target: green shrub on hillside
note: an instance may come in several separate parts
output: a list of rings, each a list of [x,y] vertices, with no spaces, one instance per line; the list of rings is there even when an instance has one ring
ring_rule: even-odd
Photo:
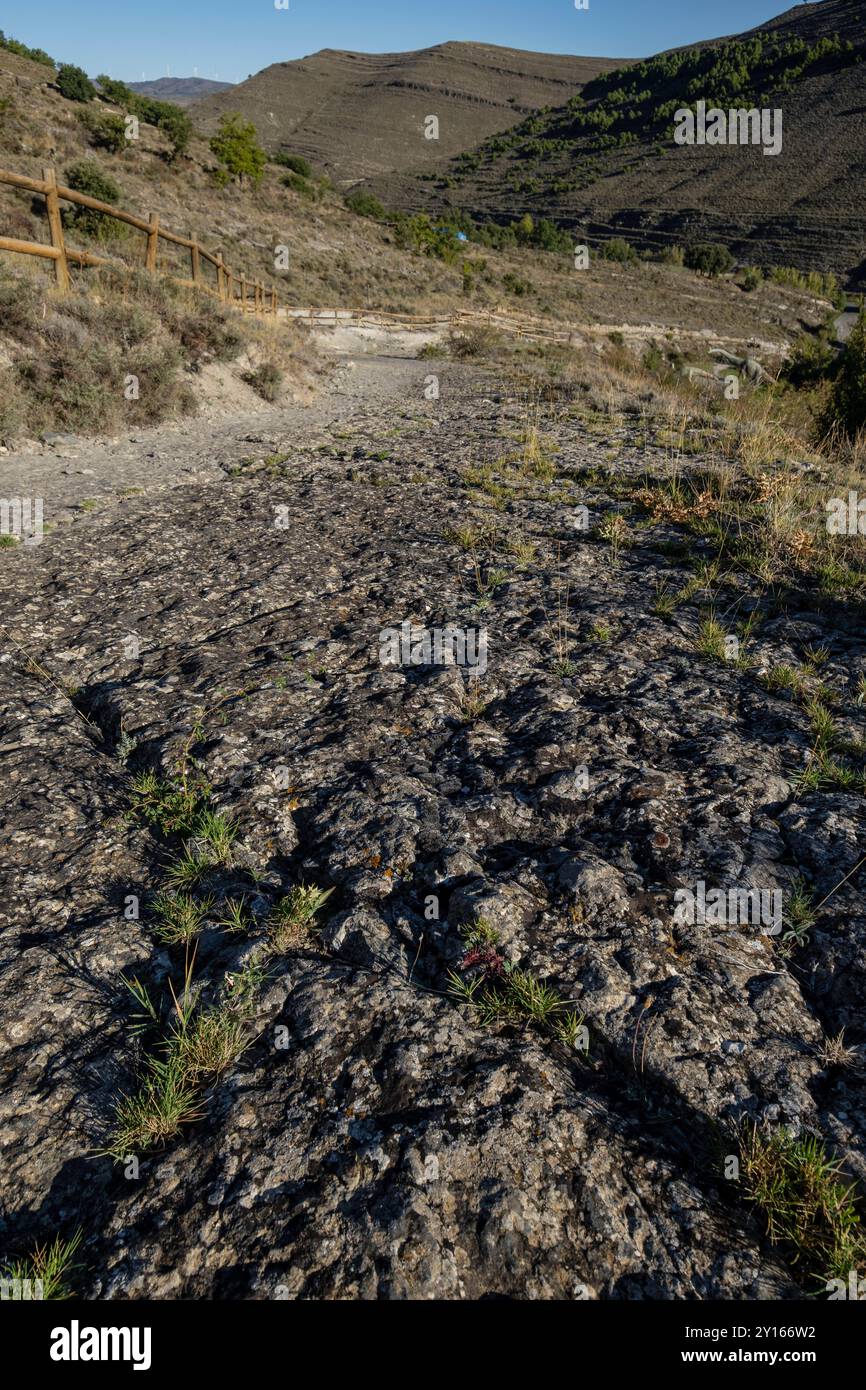
[[[90,102],[96,95],[96,88],[82,68],[73,65],[62,65],[57,76],[57,86],[61,94],[67,99],[78,102]]]
[[[131,110],[141,120],[157,127],[171,141],[173,157],[183,153],[187,148],[194,129],[192,120],[186,111],[176,105],[133,94],[134,101]]]
[[[192,119],[186,111],[175,104],[154,99],[135,92],[126,84],[103,74],[97,78],[100,94],[107,100],[123,108],[126,114],[136,115],[140,121],[154,126],[161,130],[172,144],[172,157],[176,157],[187,149],[194,130]]]
[[[554,252],[559,251],[571,255],[573,248],[573,236],[568,232],[547,218],[541,218],[536,225],[533,234],[531,244],[541,249]]]
[[[485,246],[493,249],[500,250],[515,246],[517,242],[513,224],[509,225],[502,225],[494,223],[487,223],[471,231],[472,238]]]
[[[384,220],[387,212],[381,202],[371,194],[363,190],[358,190],[347,195],[344,201],[347,208],[355,214],[377,220]]]
[[[505,290],[518,297],[522,297],[532,292],[533,287],[531,283],[519,277],[512,272],[509,272],[504,275],[502,283]]]
[[[271,162],[288,169],[305,179],[309,179],[313,172],[310,162],[301,156],[281,151],[271,156]]]
[[[535,231],[535,226],[533,217],[529,213],[525,213],[518,221],[511,224],[517,242],[524,245],[531,244]]]
[[[121,192],[118,186],[101,168],[95,161],[83,160],[67,167],[65,175],[66,184],[75,190],[107,203],[117,205],[121,197]]]
[[[137,96],[127,84],[101,73],[96,80],[100,94],[107,100],[130,111],[136,102]]]
[[[613,238],[603,244],[600,253],[603,259],[627,264],[637,261],[637,254],[629,242],[622,238]]]
[[[730,271],[736,262],[726,247],[711,243],[697,243],[687,248],[685,255],[685,265],[699,274],[712,278]]]
[[[282,177],[280,181],[282,185],[291,189],[310,201],[318,201],[322,196],[320,187],[294,171],[290,171]]]
[[[460,252],[460,242],[456,239],[455,229],[448,225],[438,224],[434,225],[426,214],[419,214],[413,217],[400,213],[394,217],[395,240],[398,246],[416,253],[439,259],[448,264],[453,264],[458,260]]]
[[[79,120],[90,136],[90,142],[96,149],[105,149],[116,154],[126,147],[126,125],[123,117],[91,110],[88,106],[76,113]]]
[[[68,167],[65,173],[65,182],[70,188],[113,206],[119,206],[122,195],[120,188],[101,168],[95,161],[83,160]],[[83,207],[74,206],[63,210],[64,225],[78,234],[101,242],[122,239],[129,235],[128,226],[102,213]]]
[[[817,336],[805,333],[795,344],[790,357],[782,369],[781,378],[797,388],[813,385],[829,375],[835,363],[835,354],[826,337],[826,333],[822,333]]]
[[[504,225],[493,223],[477,225],[465,214],[459,215],[450,210],[449,217],[453,218],[455,229],[464,231],[472,240],[489,247],[500,250],[515,246],[535,247],[542,250],[572,255],[575,236],[546,217],[536,223],[530,214],[525,214],[520,220]]]
[[[746,292],[751,292],[758,288],[763,282],[764,278],[762,270],[757,267],[747,267],[744,273],[742,283],[742,287]]]
[[[259,146],[256,128],[252,123],[245,122],[240,113],[226,113],[220,118],[218,133],[210,139],[210,147],[225,174],[243,184],[244,179],[249,179],[254,186],[258,186],[263,176],[267,158],[263,149]]]
[[[776,283],[789,285],[801,290],[826,298],[839,307],[844,305],[844,297],[841,293],[837,277],[833,272],[810,271],[805,273],[791,266],[774,266],[770,272],[770,276]]]
[[[168,103],[161,103],[162,110],[158,113],[157,122],[158,127],[172,143],[172,155],[176,156],[186,151],[194,129],[191,117],[181,108]]]

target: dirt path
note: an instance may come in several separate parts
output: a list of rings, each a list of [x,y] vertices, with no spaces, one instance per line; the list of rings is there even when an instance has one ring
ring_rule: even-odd
[[[267,408],[234,418],[218,420],[192,419],[113,438],[77,438],[73,443],[42,447],[39,452],[0,454],[0,497],[43,497],[45,522],[49,525],[87,516],[110,497],[157,491],[186,483],[216,479],[251,456],[327,444],[348,420],[384,409],[391,403],[415,397],[423,401],[420,385],[430,366],[404,357],[366,356],[338,358],[332,378],[313,404]]]

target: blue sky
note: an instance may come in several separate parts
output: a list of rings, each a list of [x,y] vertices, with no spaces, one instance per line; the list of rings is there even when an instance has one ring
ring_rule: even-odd
[[[170,75],[214,77],[235,82],[273,62],[300,57],[325,47],[375,52],[420,48],[450,39],[475,40],[534,50],[620,57],[644,56],[658,50],[751,28],[790,6],[783,0],[727,0],[714,6],[689,0],[589,0],[589,11],[576,11],[573,0],[391,0],[289,0],[289,11],[275,9],[274,0],[126,0],[1,0],[0,29],[65,61],[77,63],[93,75],[103,71],[127,81]]]

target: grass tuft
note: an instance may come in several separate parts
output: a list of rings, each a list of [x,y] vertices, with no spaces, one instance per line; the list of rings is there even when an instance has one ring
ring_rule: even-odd
[[[460,1002],[470,1005],[482,1027],[497,1024],[532,1026],[566,1045],[586,1050],[586,1030],[583,1026],[583,1019],[558,992],[528,971],[519,969],[501,954],[499,934],[485,918],[479,918],[461,930],[464,952],[459,969],[448,973],[449,993]]]
[[[312,885],[296,885],[278,902],[273,910],[269,923],[270,938],[272,949],[277,952],[298,948],[309,943],[314,919],[332,893],[333,888],[323,890]]]
[[[796,1138],[785,1130],[768,1133],[749,1123],[741,1135],[741,1172],[745,1196],[764,1214],[767,1234],[773,1244],[783,1243],[793,1251],[794,1264],[801,1265],[809,1279],[845,1278],[866,1256],[866,1244],[860,1223],[854,1186],[841,1180],[842,1163],[828,1155],[822,1141],[812,1134]]]
[[[131,1154],[162,1147],[181,1132],[183,1127],[198,1120],[202,1114],[200,1092],[181,1052],[171,1048],[165,1057],[151,1056],[147,1058],[147,1071],[141,1087],[135,1094],[122,1098],[116,1109],[114,1127],[105,1153],[120,1162]]]
[[[82,1239],[82,1231],[80,1227],[68,1241],[64,1241],[58,1236],[49,1244],[37,1246],[29,1256],[8,1262],[2,1268],[2,1280],[29,1281],[30,1285],[41,1286],[41,1299],[54,1301],[68,1299],[73,1295],[68,1280],[73,1270],[80,1267],[73,1261]]]
[[[163,943],[171,945],[186,944],[200,933],[207,917],[213,907],[212,897],[201,900],[194,899],[191,894],[181,891],[160,893],[154,901],[154,912],[157,919],[156,935]]]
[[[210,1008],[196,1015],[189,1027],[178,1034],[175,1045],[185,1072],[190,1078],[217,1077],[225,1071],[242,1055],[249,1043],[245,1038],[242,1018],[228,1008]]]
[[[210,868],[231,863],[234,842],[238,833],[236,823],[225,813],[214,809],[210,803],[210,787],[204,782],[161,778],[151,771],[144,771],[132,779],[132,790],[134,799],[133,812],[167,836],[176,835],[193,842],[174,863],[168,877],[175,887],[190,887],[201,880]]]
[[[814,904],[814,892],[802,877],[797,878],[786,896],[786,907],[784,917],[786,928],[782,936],[783,952],[788,953],[796,947],[808,944],[809,934],[815,923],[817,914]]]

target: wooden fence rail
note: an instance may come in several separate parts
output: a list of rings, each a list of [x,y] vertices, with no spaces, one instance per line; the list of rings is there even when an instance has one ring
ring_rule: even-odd
[[[42,195],[45,199],[51,244],[25,241],[0,235],[0,251],[39,257],[53,261],[58,290],[65,293],[71,289],[69,263],[90,267],[125,263],[92,253],[73,249],[66,245],[60,203],[66,202],[95,211],[143,232],[146,237],[143,263],[146,270],[153,273],[157,271],[160,240],[190,251],[191,279],[172,276],[182,284],[210,293],[240,311],[276,317],[278,312],[276,290],[237,274],[225,263],[221,251],[209,251],[192,235],[185,237],[162,226],[159,214],[153,212],[145,219],[57,183],[54,168],[45,167],[42,180],[0,169],[0,183]],[[206,283],[201,270],[202,260],[207,262],[216,269],[216,290]]]

